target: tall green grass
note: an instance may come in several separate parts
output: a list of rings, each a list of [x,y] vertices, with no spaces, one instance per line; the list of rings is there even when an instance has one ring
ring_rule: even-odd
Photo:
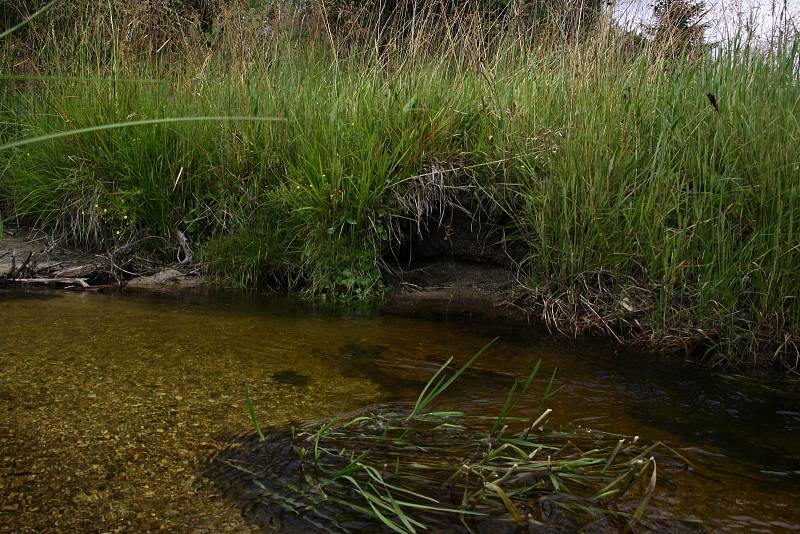
[[[178,228],[202,244],[206,267],[245,284],[282,285],[316,294],[368,297],[381,293],[380,270],[386,253],[408,236],[408,222],[437,209],[453,195],[470,196],[507,214],[506,240],[525,245],[518,260],[532,310],[555,327],[571,333],[599,332],[666,350],[715,347],[717,357],[733,362],[793,361],[800,324],[800,180],[800,89],[797,38],[764,51],[743,40],[693,59],[667,61],[635,40],[606,30],[575,38],[532,40],[506,28],[494,44],[464,42],[467,29],[456,35],[418,32],[378,47],[356,39],[341,47],[334,36],[305,37],[277,29],[257,53],[219,44],[175,63],[122,53],[90,62],[62,63],[44,78],[0,80],[2,142],[94,125],[169,117],[230,116],[279,117],[283,122],[156,124],[59,138],[0,154],[5,171],[0,188],[0,201],[15,220],[46,227],[82,247],[105,248],[136,237],[156,249],[171,249],[170,236]]]

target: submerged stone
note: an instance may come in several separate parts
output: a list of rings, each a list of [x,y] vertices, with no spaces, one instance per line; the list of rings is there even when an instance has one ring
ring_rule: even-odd
[[[303,387],[307,387],[311,382],[311,378],[293,370],[287,370],[271,374],[271,379],[275,382],[282,384]]]

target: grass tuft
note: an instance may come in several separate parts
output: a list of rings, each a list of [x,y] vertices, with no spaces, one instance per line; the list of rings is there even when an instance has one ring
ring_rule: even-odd
[[[102,250],[133,239],[148,239],[153,253],[167,253],[176,228],[201,245],[204,266],[243,285],[262,284],[333,298],[380,298],[384,261],[425,225],[438,224],[445,209],[491,209],[529,297],[523,307],[555,329],[572,336],[593,333],[665,351],[709,350],[720,363],[747,365],[782,361],[792,367],[800,355],[800,187],[800,77],[797,60],[800,38],[789,32],[762,48],[746,34],[707,50],[665,59],[642,38],[625,33],[601,17],[573,32],[549,31],[543,22],[531,36],[517,19],[472,16],[466,7],[445,24],[452,11],[420,11],[412,21],[383,20],[381,28],[366,28],[337,11],[336,25],[318,12],[265,7],[230,8],[203,32],[169,26],[166,12],[151,19],[122,1],[101,6],[64,2],[36,18],[6,44],[5,54],[19,68],[0,80],[0,162],[0,209],[12,222],[38,225],[77,245]],[[161,124],[92,131],[93,125],[156,121],[158,117],[197,118],[193,125]],[[199,121],[204,116],[279,117],[281,121]],[[45,135],[47,143],[24,144]]]

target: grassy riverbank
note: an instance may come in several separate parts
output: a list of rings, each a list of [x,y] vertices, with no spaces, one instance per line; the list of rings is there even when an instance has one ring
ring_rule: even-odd
[[[106,123],[163,117],[228,116],[277,117],[281,122],[214,121],[137,127],[90,133],[1,152],[0,202],[6,218],[48,228],[80,246],[104,249],[137,238],[155,251],[173,250],[172,232],[182,230],[200,245],[206,266],[245,284],[280,285],[316,294],[370,296],[380,294],[382,260],[422,222],[436,220],[447,205],[462,204],[502,224],[530,298],[523,305],[564,331],[601,333],[667,350],[714,346],[719,357],[731,363],[795,362],[800,324],[800,89],[797,39],[765,52],[741,42],[692,59],[666,59],[639,41],[602,27],[575,36],[536,38],[510,25],[488,29],[465,21],[443,30],[434,19],[379,42],[319,21],[268,19],[247,10],[227,13],[213,36],[185,34],[186,45],[143,46],[132,19],[110,17],[93,27],[79,18],[32,58],[22,47],[7,43],[6,60],[33,77],[0,80],[2,141]]]

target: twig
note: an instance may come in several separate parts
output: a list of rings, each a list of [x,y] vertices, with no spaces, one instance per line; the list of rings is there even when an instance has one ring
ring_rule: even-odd
[[[107,258],[109,265],[110,273],[115,280],[118,286],[122,286],[122,281],[116,272],[116,268],[113,257],[113,253],[109,250],[107,253]]]
[[[30,260],[33,255],[33,252],[31,251],[26,259],[23,263],[18,272],[19,275],[22,275],[27,267]]]
[[[11,269],[8,276],[13,281],[16,277],[16,249],[12,249],[11,265]]]

